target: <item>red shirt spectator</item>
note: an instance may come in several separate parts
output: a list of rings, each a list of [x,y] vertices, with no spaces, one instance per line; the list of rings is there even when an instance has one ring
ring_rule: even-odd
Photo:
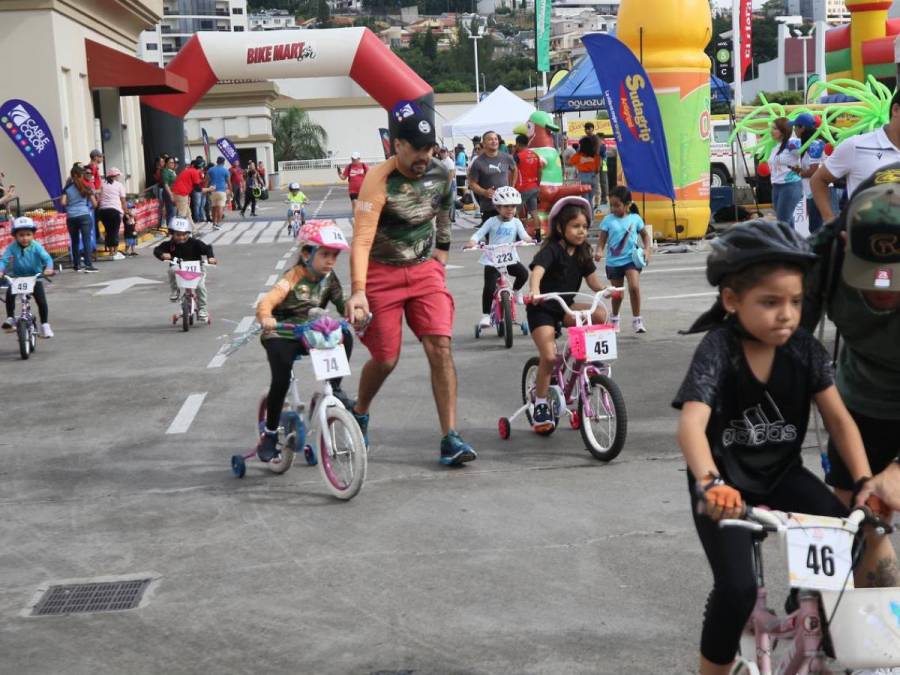
[[[515,187],[521,193],[540,188],[540,176],[542,165],[541,159],[536,153],[527,148],[516,153],[516,160],[518,168],[518,175]]]
[[[352,163],[346,166],[342,173],[342,177],[348,180],[348,190],[351,195],[358,195],[360,191],[365,176],[369,169],[367,165],[355,159]]]
[[[194,186],[202,186],[204,179],[202,171],[192,166],[187,166],[177,177],[171,188],[172,192],[177,195],[186,196],[190,195],[193,190]]]
[[[242,168],[238,165],[234,165],[229,169],[230,175],[230,181],[233,186],[239,186],[243,184],[244,180],[244,173]]]

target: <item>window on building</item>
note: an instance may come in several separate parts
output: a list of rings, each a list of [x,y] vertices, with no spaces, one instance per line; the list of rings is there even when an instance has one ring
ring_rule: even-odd
[[[147,51],[157,51],[158,49],[158,44],[156,43],[147,43],[145,47]]]
[[[801,75],[799,76],[788,76],[787,81],[788,91],[804,91],[804,85],[803,76]]]
[[[236,32],[243,32],[245,27],[236,25],[237,26],[233,26],[233,31]]]
[[[243,13],[243,8],[233,7],[232,10],[232,14],[237,15],[242,15]]]

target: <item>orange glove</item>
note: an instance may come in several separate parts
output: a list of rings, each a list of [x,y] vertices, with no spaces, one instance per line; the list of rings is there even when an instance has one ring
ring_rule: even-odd
[[[890,523],[892,519],[893,511],[877,496],[873,494],[866,500],[865,504],[873,513],[875,515],[887,523]]]
[[[725,483],[718,475],[710,473],[706,476],[709,480],[703,483],[698,483],[699,493],[704,500],[703,505],[706,515],[716,521],[727,518],[739,518],[742,514],[742,498],[739,491]]]

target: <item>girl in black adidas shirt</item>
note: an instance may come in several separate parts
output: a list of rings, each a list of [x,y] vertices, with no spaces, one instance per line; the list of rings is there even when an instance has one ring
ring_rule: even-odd
[[[678,437],[686,462],[695,524],[714,576],[714,587],[708,599],[701,640],[700,675],[729,674],[741,634],[756,602],[756,583],[751,561],[752,541],[750,533],[741,529],[719,529],[716,520],[740,517],[743,502],[784,511],[839,517],[847,515],[846,509],[819,479],[802,466],[801,451],[812,400],[818,406],[828,430],[856,481],[871,475],[858,429],[846,409],[834,385],[829,358],[823,347],[807,332],[799,328],[805,268],[815,257],[807,245],[787,224],[757,221],[738,225],[713,242],[707,265],[707,279],[721,291],[715,306],[695,323],[690,332],[709,331],[699,346],[673,405],[681,410]]]

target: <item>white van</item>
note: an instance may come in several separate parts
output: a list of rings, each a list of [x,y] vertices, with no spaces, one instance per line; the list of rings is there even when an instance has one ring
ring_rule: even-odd
[[[710,149],[710,187],[726,187],[735,182],[735,178],[732,174],[733,166],[732,158],[732,145],[729,141],[732,131],[728,116],[712,116],[712,133]],[[755,135],[747,132],[742,132],[740,136],[741,144],[749,173],[746,172],[744,163],[739,154],[736,158],[737,183],[742,184],[754,180],[756,175],[753,155],[747,152],[747,148],[757,143]],[[733,149],[734,153],[739,153],[737,139],[734,140]]]

